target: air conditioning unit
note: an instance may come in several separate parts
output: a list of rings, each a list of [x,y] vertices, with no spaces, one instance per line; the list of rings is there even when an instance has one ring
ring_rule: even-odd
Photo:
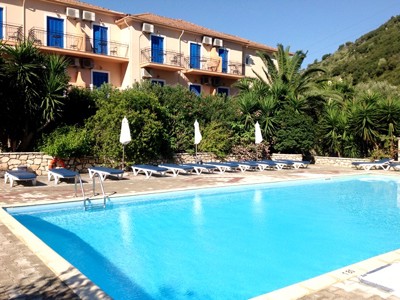
[[[202,40],[202,43],[206,45],[212,45],[212,38],[207,36],[204,36]]]
[[[92,69],[94,66],[94,62],[93,60],[88,58],[85,58],[81,60],[81,66],[84,68],[88,69]]]
[[[141,68],[141,75],[142,79],[151,78],[152,78],[152,76],[149,71],[144,68]]]
[[[82,19],[87,21],[91,21],[91,22],[95,21],[95,14],[94,12],[86,11],[84,10],[82,14]]]
[[[69,58],[70,66],[72,67],[79,68],[81,65],[80,59],[76,57],[71,57]]]
[[[79,9],[78,9],[67,7],[66,9],[66,13],[67,17],[74,19],[78,19],[79,17]]]
[[[213,45],[217,47],[223,47],[223,41],[224,40],[215,38],[214,41]]]
[[[210,85],[211,83],[211,78],[207,76],[202,76],[201,79],[201,84],[204,85]]]
[[[152,24],[147,23],[143,23],[142,26],[142,32],[150,33],[154,33],[154,25]]]
[[[221,78],[219,77],[213,77],[211,81],[212,86],[216,87],[221,86]]]

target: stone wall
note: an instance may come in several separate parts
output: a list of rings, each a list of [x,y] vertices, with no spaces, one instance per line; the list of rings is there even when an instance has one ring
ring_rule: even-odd
[[[368,159],[348,158],[332,157],[318,156],[314,156],[315,164],[320,165],[340,166],[343,167],[352,167],[352,162],[367,162],[371,161]]]
[[[53,158],[52,157],[41,152],[7,152],[5,153],[0,153],[0,171],[4,171],[16,169],[19,167],[26,167],[27,170],[35,172],[38,175],[47,175],[48,167]],[[64,160],[65,166],[73,170],[76,170],[80,172],[87,172],[87,168],[101,163],[99,159],[92,157],[86,157],[84,158],[78,158],[68,159]]]

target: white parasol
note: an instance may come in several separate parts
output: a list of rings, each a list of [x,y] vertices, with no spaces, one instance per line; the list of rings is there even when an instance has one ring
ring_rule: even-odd
[[[122,166],[123,169],[124,167],[124,152],[125,145],[127,145],[131,140],[131,135],[129,125],[129,123],[126,117],[124,117],[122,121],[120,136],[120,142],[123,146]]]
[[[260,126],[258,122],[258,120],[255,125],[255,144],[258,144],[262,142],[262,140],[263,140],[261,131]]]
[[[195,148],[196,156],[197,158],[197,146],[200,142],[202,140],[202,136],[199,128],[199,124],[197,120],[196,120],[194,124],[194,131],[195,129],[194,138]]]

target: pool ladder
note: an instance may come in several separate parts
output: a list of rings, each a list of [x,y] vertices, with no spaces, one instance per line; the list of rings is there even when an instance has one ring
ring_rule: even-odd
[[[99,203],[94,203],[90,198],[86,197],[85,198],[85,193],[83,188],[82,181],[81,182],[81,186],[83,198],[83,202],[85,211],[90,209],[99,208],[106,208],[106,206],[107,202],[111,199],[105,193],[103,183],[99,174],[95,173],[92,177],[92,182],[93,196],[95,196],[96,180],[95,178],[98,177],[102,193],[103,199],[102,204],[99,200]]]

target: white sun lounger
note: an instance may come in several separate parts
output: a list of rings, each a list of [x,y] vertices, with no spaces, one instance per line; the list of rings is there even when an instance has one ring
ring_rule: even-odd
[[[135,165],[131,166],[133,173],[136,177],[139,173],[144,173],[147,179],[151,177],[153,173],[157,173],[164,177],[165,173],[169,171],[167,168],[150,165],[145,165],[141,164],[143,165]]]
[[[78,172],[73,171],[63,168],[56,168],[54,169],[49,169],[48,172],[48,181],[51,181],[52,178],[54,178],[55,185],[57,185],[60,181],[62,179],[74,179],[75,187],[77,183],[80,176]]]
[[[209,165],[214,167],[218,169],[220,173],[224,173],[226,171],[237,171],[239,168],[242,172],[245,171],[246,167],[239,167],[241,166],[237,163],[227,162],[205,162],[204,165]]]
[[[21,170],[8,170],[10,171],[6,171],[4,176],[5,182],[6,185],[9,180],[10,184],[10,187],[13,187],[14,181],[31,181],[32,183],[32,185],[36,185],[36,183],[37,175],[34,173]]]
[[[218,168],[210,165],[200,164],[193,163],[189,163],[187,164],[183,164],[181,165],[189,166],[193,167],[193,168],[197,175],[199,175],[203,172],[213,173],[213,172]]]
[[[124,171],[119,169],[110,168],[98,166],[99,167],[92,167],[88,168],[88,170],[90,178],[94,178],[92,177],[97,174],[103,182],[105,180],[107,176],[114,176],[120,179],[123,177]]]
[[[166,168],[170,171],[171,171],[174,177],[176,176],[181,172],[183,172],[187,174],[189,174],[195,169],[191,166],[188,166],[176,164],[170,164],[164,163],[166,164],[160,164],[159,167]]]
[[[382,159],[377,161],[371,162],[353,162],[352,165],[355,166],[356,169],[361,169],[365,170],[378,169],[389,170],[390,166],[390,159]]]

